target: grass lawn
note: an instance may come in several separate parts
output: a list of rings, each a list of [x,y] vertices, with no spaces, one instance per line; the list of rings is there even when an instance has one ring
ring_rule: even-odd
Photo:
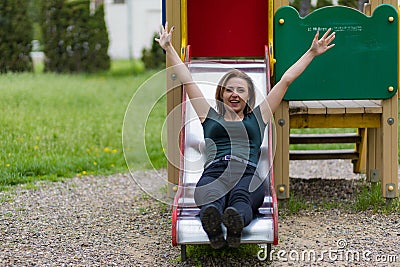
[[[0,136],[0,188],[4,188],[10,185],[29,182],[42,179],[55,180],[66,177],[96,174],[106,174],[120,172],[127,172],[122,145],[122,128],[126,109],[137,88],[155,72],[144,72],[142,67],[126,61],[113,62],[111,70],[105,73],[86,75],[77,75],[44,73],[38,72],[0,75],[0,88],[1,96],[0,109],[2,113],[0,120],[1,129]],[[165,107],[158,106],[157,116],[165,117]],[[155,157],[163,157],[163,153],[153,153]],[[164,161],[155,159],[162,165]]]

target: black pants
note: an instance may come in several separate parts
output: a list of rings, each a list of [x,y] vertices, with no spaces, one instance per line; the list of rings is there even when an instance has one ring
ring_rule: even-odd
[[[196,204],[201,210],[209,204],[215,205],[221,213],[228,207],[235,207],[243,217],[245,227],[250,223],[254,215],[258,212],[258,208],[263,204],[265,183],[256,173],[256,168],[252,166],[248,165],[233,160],[231,161],[221,161],[214,163],[205,169],[201,177],[196,186],[194,197]]]

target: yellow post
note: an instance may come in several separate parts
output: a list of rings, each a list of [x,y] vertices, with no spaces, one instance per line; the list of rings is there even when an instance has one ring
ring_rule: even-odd
[[[275,119],[276,131],[276,150],[274,160],[274,182],[277,195],[278,199],[284,199],[289,198],[290,194],[289,187],[290,186],[289,179],[289,137],[290,133],[289,122],[289,101],[282,101],[282,102],[276,111],[274,115]]]
[[[289,198],[290,194],[289,187],[289,101],[282,101],[278,109],[274,115],[275,119],[276,131],[276,150],[274,160],[274,180],[275,188],[277,195],[279,199],[284,199]],[[274,13],[282,6],[290,5],[288,0],[273,0],[274,6],[273,4]],[[273,25],[273,19],[272,21],[272,27]],[[273,34],[273,31],[270,32]]]
[[[367,129],[365,128],[358,128],[357,131],[358,135],[362,138],[360,144],[357,144],[355,150],[359,152],[359,158],[355,164],[354,165],[353,172],[356,173],[366,173],[366,168],[367,152],[366,154],[367,148]]]
[[[180,158],[179,141],[178,143],[181,124],[181,119],[180,112],[175,111],[173,116],[171,112],[180,105],[182,97],[182,90],[181,86],[176,86],[173,81],[169,76],[167,72],[167,115],[167,127],[168,131],[167,142],[168,147],[167,151],[168,163],[167,167],[169,187],[168,190],[169,196],[172,197],[175,195],[176,188],[173,184],[178,184],[179,174],[180,173],[179,166]],[[170,26],[175,26],[175,29],[172,42],[175,49],[181,49],[181,4],[180,0],[166,0],[166,18]],[[167,68],[171,66],[170,62],[167,60],[166,64]]]
[[[382,132],[382,152],[381,156],[382,166],[382,193],[385,198],[393,198],[398,197],[398,97],[397,93],[391,99],[383,100],[382,107],[383,105],[383,111],[381,124]]]
[[[386,198],[394,198],[399,196],[398,187],[399,180],[398,177],[398,92],[396,95],[389,99],[382,100],[382,106],[383,110],[381,120],[381,125],[379,129],[373,130],[371,132],[375,140],[375,153],[368,147],[369,155],[376,154],[374,158],[368,160],[367,168],[370,172],[368,177],[372,180],[376,178],[373,172],[374,170],[381,181],[382,185],[382,195]],[[372,14],[377,6],[381,4],[389,4],[398,9],[398,5],[397,0],[370,0],[370,13]],[[374,163],[375,160],[375,170],[370,168]],[[398,63],[397,68],[400,61],[398,57]],[[399,46],[399,40],[397,46]]]

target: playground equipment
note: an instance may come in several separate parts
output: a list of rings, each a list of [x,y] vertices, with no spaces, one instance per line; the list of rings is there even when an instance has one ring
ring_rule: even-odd
[[[277,127],[277,149],[274,161],[275,181],[278,199],[289,198],[289,160],[322,159],[352,159],[355,173],[366,172],[368,180],[372,182],[382,182],[382,195],[388,199],[398,197],[398,21],[397,9],[390,5],[379,5],[374,0],[370,5],[368,16],[347,7],[329,7],[320,9],[302,19],[292,7],[282,7],[275,14],[274,32],[275,32],[276,77],[277,81],[286,69],[306,48],[301,46],[309,40],[316,28],[323,30],[330,27],[337,32],[335,48],[313,62],[307,70],[290,87],[275,115]],[[305,151],[289,151],[289,144],[303,144],[320,143],[355,143],[355,150]],[[289,130],[297,128],[355,128],[359,131],[355,134],[313,135],[292,135]],[[397,3],[391,3],[397,7]]]
[[[350,8],[340,7],[323,8],[304,18],[300,18],[297,12],[284,0],[268,1],[260,0],[238,1],[218,0],[165,0],[166,19],[176,27],[172,42],[175,48],[181,48],[182,58],[186,60],[195,80],[204,80],[204,75],[219,77],[226,68],[244,69],[257,80],[262,80],[261,85],[266,91],[272,82],[271,76],[278,80],[286,69],[305,51],[316,30],[324,31],[330,27],[337,32],[336,47],[322,57],[316,59],[301,77],[292,84],[279,108],[275,113],[276,139],[277,147],[273,167],[265,172],[266,184],[266,198],[259,217],[243,232],[243,242],[277,244],[277,213],[275,191],[280,199],[289,198],[289,160],[341,158],[354,160],[355,172],[367,171],[369,181],[381,181],[383,197],[393,198],[398,196],[397,160],[398,46],[398,27],[397,2],[387,2],[393,6],[379,4],[373,0],[366,8],[368,16]],[[208,243],[207,236],[202,230],[193,199],[193,187],[201,173],[201,125],[193,122],[193,111],[185,100],[184,88],[170,75],[167,79],[167,113],[177,112],[175,116],[168,116],[168,180],[175,185],[169,188],[170,197],[176,197],[173,209],[173,245],[182,245],[182,257],[185,257],[186,245]],[[353,142],[357,145],[354,151],[289,152],[289,145],[296,143],[342,143]],[[300,136],[290,134],[290,128],[358,128],[358,134]],[[270,134],[265,134],[262,163],[268,166],[272,159],[272,142]],[[212,98],[206,88],[200,87],[208,98]],[[190,172],[191,167],[196,171]]]
[[[174,200],[172,224],[173,226],[173,245],[181,245],[181,251],[182,259],[186,259],[186,245],[191,244],[204,244],[209,243],[208,238],[202,227],[200,220],[198,216],[199,210],[194,202],[193,194],[195,186],[202,173],[205,160],[203,152],[204,146],[204,139],[201,124],[189,101],[185,101],[185,95],[184,93],[183,112],[183,123],[181,133],[181,140],[182,158],[181,167],[182,171],[177,192]],[[242,235],[242,243],[249,243],[266,244],[270,251],[272,243],[277,245],[277,200],[273,183],[271,169],[273,156],[272,153],[272,125],[267,126],[261,150],[262,151],[258,167],[259,176],[264,179],[264,188],[265,194],[263,206],[259,208],[259,213],[249,226],[244,228]],[[267,88],[266,83],[266,66],[264,62],[248,62],[244,61],[239,63],[221,64],[191,60],[188,65],[194,79],[197,83],[202,91],[204,96],[211,102],[214,97],[216,86],[220,77],[232,68],[243,70],[250,76],[255,83],[257,88]],[[261,100],[267,92],[262,92],[257,91],[256,99]],[[226,235],[226,230],[224,227],[224,232]]]
[[[232,68],[244,70],[251,77],[261,92],[257,94],[256,101],[264,97],[270,87],[269,56],[270,49],[266,48],[268,38],[269,24],[272,28],[272,16],[268,17],[269,3],[263,0],[253,0],[251,5],[238,3],[234,4],[230,1],[167,1],[167,21],[176,27],[175,36],[181,36],[180,40],[175,40],[174,47],[182,47],[182,57],[187,62],[192,75],[199,85],[207,99],[214,99],[215,89],[220,77]],[[186,96],[183,88],[178,87],[167,94],[168,109],[172,111],[183,102],[181,120],[177,121],[177,115],[169,121],[169,132],[174,131],[168,138],[169,144],[181,144],[180,148],[175,147],[175,154],[168,154],[175,158],[169,169],[169,176],[177,183],[173,213],[173,245],[181,245],[182,258],[185,259],[186,244],[203,244],[209,242],[206,234],[203,230],[198,216],[199,210],[194,203],[193,196],[194,187],[202,173],[204,161],[200,148],[203,141],[203,135],[200,123],[189,103],[184,101]],[[251,224],[244,228],[242,235],[242,243],[250,243],[267,244],[268,249],[273,244],[277,244],[277,201],[273,182],[272,161],[272,125],[267,127],[264,137],[258,169],[261,177],[265,179],[264,183],[265,193],[264,203],[259,210],[259,216],[253,220]],[[168,79],[167,85],[169,89],[177,86],[172,79]],[[210,18],[215,17],[219,20],[204,19],[205,15]],[[241,14],[239,19],[231,14]],[[180,135],[180,143],[175,139]],[[208,81],[203,85],[201,81]],[[210,89],[210,82],[214,83]],[[176,157],[180,153],[181,157]]]

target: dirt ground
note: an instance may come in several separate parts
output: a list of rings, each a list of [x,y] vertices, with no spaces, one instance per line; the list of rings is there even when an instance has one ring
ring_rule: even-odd
[[[42,182],[30,187],[18,186],[15,190],[0,192],[0,266],[269,266],[400,266],[400,219],[398,214],[381,214],[370,212],[350,212],[340,208],[321,210],[317,207],[301,211],[293,215],[282,213],[279,218],[279,245],[273,247],[273,262],[269,263],[255,254],[240,258],[220,254],[197,256],[184,262],[180,262],[180,248],[171,246],[171,213],[170,206],[151,197],[143,191],[129,174],[118,174],[101,178],[90,176],[70,179],[58,183]],[[351,198],[359,184],[350,179],[324,180],[318,179],[293,180],[293,190],[302,190],[304,198],[318,191],[317,197],[331,196],[331,201],[341,201],[345,198]],[[151,177],[164,174],[162,169],[155,172],[134,172],[137,177]]]

